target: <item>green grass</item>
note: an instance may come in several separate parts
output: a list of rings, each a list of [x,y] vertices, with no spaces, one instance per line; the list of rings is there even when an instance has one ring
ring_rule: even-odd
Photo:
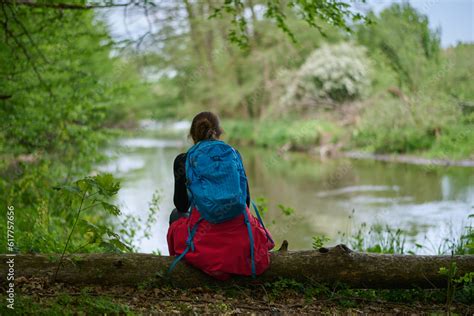
[[[372,129],[354,131],[353,138],[352,148],[377,153],[402,154],[409,154],[422,157],[444,159],[474,159],[474,125],[470,124],[457,124],[459,125],[448,126],[441,130],[438,137],[431,132],[413,128],[387,129],[382,129],[378,130]]]
[[[433,305],[437,305],[442,308],[446,301],[447,288],[433,289],[354,289],[340,283],[330,284],[305,284],[291,279],[281,278],[273,282],[265,283],[265,288],[269,300],[278,302],[281,299],[288,296],[303,295],[308,303],[312,300],[331,301],[341,307],[352,308],[372,302],[375,303],[400,303],[404,305],[411,305],[415,306],[420,304]],[[469,283],[459,287],[457,292],[454,298],[454,302],[469,305],[472,301],[474,293],[474,286],[470,281]]]
[[[233,120],[224,120],[223,124],[226,140],[230,142],[251,145],[268,148],[278,148],[285,145],[289,145],[294,149],[307,149],[319,145],[323,142],[337,142],[343,131],[330,121],[314,120],[307,120],[299,119],[297,120],[277,120],[255,121]]]
[[[0,315],[43,315],[47,316],[62,315],[135,315],[127,305],[114,302],[112,298],[104,296],[93,297],[83,293],[79,296],[72,296],[65,294],[56,296],[42,299],[38,301],[32,296],[17,295],[15,299],[14,310],[7,308],[6,304],[0,305]],[[4,303],[7,299],[4,296],[0,296],[0,298]]]
[[[474,159],[474,124],[462,124],[460,125],[451,126],[443,131],[440,136],[435,141],[430,149],[426,152],[426,156],[430,157],[445,158],[443,157],[458,159],[467,158]]]

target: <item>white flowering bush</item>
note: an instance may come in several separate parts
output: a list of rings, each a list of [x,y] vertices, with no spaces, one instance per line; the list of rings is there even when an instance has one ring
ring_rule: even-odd
[[[316,50],[309,56],[305,62],[289,79],[287,90],[282,100],[283,104],[287,106],[291,106],[297,104],[309,106],[315,105],[324,100],[340,102],[359,98],[364,95],[370,84],[370,62],[366,54],[366,48],[350,43],[343,43],[332,45],[326,45]]]

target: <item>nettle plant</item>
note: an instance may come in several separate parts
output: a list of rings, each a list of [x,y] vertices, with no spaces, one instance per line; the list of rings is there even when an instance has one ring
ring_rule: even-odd
[[[315,51],[310,55],[302,66],[289,78],[288,87],[286,92],[282,99],[282,103],[287,106],[301,105],[304,106],[314,106],[324,101],[330,101],[338,103],[357,99],[365,95],[370,85],[371,64],[369,59],[366,55],[366,49],[349,42],[338,43],[340,44],[329,45],[325,45]]]
[[[90,177],[86,177],[76,181],[72,184],[55,187],[56,190],[60,191],[61,197],[64,201],[64,205],[70,210],[75,212],[73,215],[72,227],[69,233],[59,261],[55,275],[56,277],[61,265],[64,255],[68,250],[72,237],[75,232],[82,244],[70,252],[79,252],[87,247],[94,245],[98,246],[100,249],[113,252],[127,252],[132,250],[131,246],[122,241],[119,235],[110,228],[103,224],[97,223],[101,220],[95,220],[101,211],[105,212],[107,215],[116,216],[120,215],[120,209],[115,205],[108,202],[111,198],[117,194],[120,188],[120,182],[115,179],[111,174],[105,173]]]
[[[65,207],[69,209],[74,217],[72,223],[72,227],[63,250],[63,255],[67,251],[72,237],[75,233],[80,234],[81,240],[85,239],[85,243],[71,252],[77,252],[88,246],[95,245],[105,250],[116,252],[130,251],[131,247],[122,241],[119,235],[100,221],[100,212],[110,216],[117,216],[121,214],[120,210],[116,205],[109,203],[109,200],[116,195],[120,188],[120,183],[110,174],[106,173],[90,177],[86,177],[71,184],[54,187],[59,191],[64,202]]]

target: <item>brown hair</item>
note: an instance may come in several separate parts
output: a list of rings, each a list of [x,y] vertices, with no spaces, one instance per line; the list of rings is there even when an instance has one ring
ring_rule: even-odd
[[[196,143],[202,140],[217,139],[219,138],[223,131],[220,126],[219,119],[214,113],[210,112],[201,112],[195,116],[192,122],[190,130],[190,135],[195,143]]]

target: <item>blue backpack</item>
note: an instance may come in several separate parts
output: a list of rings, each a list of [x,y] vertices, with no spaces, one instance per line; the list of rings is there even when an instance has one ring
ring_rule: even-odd
[[[201,216],[191,230],[188,226],[188,237],[186,241],[187,247],[173,262],[170,267],[169,272],[173,270],[176,265],[186,254],[190,250],[194,251],[193,238],[200,222],[204,219],[210,223],[217,224],[230,220],[243,213],[248,232],[250,243],[251,266],[252,276],[255,277],[254,244],[252,231],[246,210],[247,186],[247,179],[240,155],[235,149],[222,141],[216,140],[205,140],[197,143],[188,150],[185,164],[187,189],[191,210],[195,207],[199,210]],[[265,231],[268,239],[272,240],[266,230],[255,203],[251,201],[258,219]]]

